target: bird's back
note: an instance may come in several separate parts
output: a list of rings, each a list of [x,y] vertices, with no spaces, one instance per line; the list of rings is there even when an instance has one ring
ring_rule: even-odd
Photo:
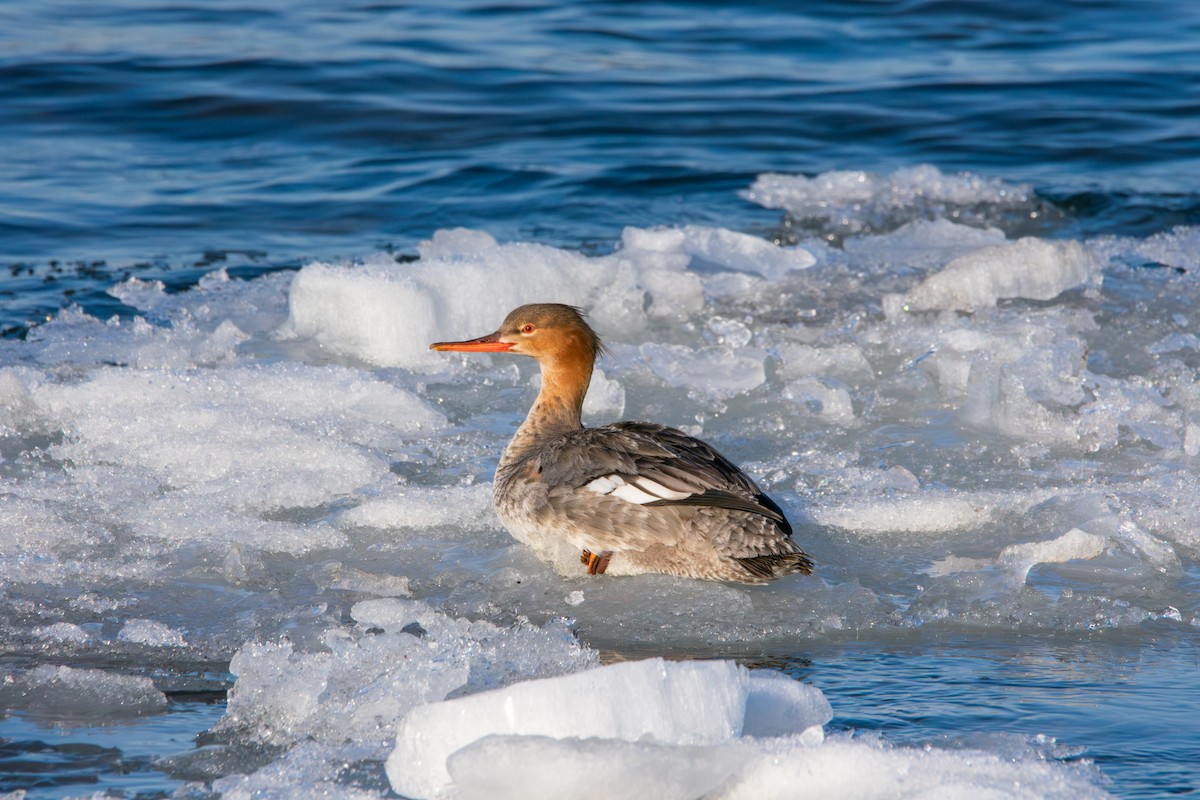
[[[672,428],[645,422],[622,422],[596,428],[581,428],[539,442],[520,453],[507,453],[498,471],[495,492],[498,512],[517,538],[539,547],[564,539],[583,550],[612,553],[610,574],[654,572],[757,583],[788,574],[811,572],[811,560],[791,539],[792,528],[782,510],[740,469],[705,442]]]

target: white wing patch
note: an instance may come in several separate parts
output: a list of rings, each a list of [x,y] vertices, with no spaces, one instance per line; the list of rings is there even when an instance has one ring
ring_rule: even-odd
[[[584,487],[598,494],[610,495],[631,503],[642,505],[661,500],[679,500],[689,497],[692,493],[673,490],[643,476],[637,476],[631,481],[627,481],[621,475],[611,474],[594,479]]]

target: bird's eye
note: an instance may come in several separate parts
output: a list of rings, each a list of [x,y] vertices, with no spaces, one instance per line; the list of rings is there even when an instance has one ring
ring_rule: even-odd
[[[531,323],[525,323],[521,328],[521,333],[527,335],[531,334],[536,330],[535,326]]]

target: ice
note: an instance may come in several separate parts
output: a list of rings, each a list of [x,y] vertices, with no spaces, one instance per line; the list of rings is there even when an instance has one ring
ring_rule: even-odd
[[[469,529],[480,529],[495,524],[491,487],[488,483],[473,486],[434,488],[399,485],[346,511],[338,519],[340,525],[372,527],[382,529],[417,528],[449,525]]]
[[[443,418],[407,392],[342,368],[278,367],[233,369],[218,373],[103,369],[85,382],[39,386],[33,396],[46,415],[71,432],[71,439],[56,448],[59,455],[81,463],[108,462],[143,471],[150,481],[207,492],[223,489],[230,504],[265,509],[316,505],[378,479],[387,466],[364,452],[354,441],[379,428],[406,431],[437,428]],[[126,408],[133,397],[142,413],[131,419]],[[338,442],[323,434],[337,429],[342,437]]]
[[[510,310],[524,303],[554,301],[588,307],[618,339],[642,333],[651,319],[679,319],[700,311],[704,304],[701,278],[686,270],[695,263],[777,277],[813,265],[814,256],[799,248],[782,248],[756,237],[725,230],[690,226],[683,228],[655,230],[625,229],[622,249],[611,256],[591,258],[548,247],[498,244],[485,234],[463,230],[441,234],[423,248],[420,262],[401,264],[378,257],[356,266],[311,264],[298,273],[289,293],[290,315],[286,329],[290,336],[312,338],[333,351],[371,364],[429,370],[446,366],[445,356],[431,356],[426,347],[433,339],[465,338],[490,332]]]
[[[219,728],[260,743],[281,746],[308,739],[332,745],[353,741],[379,755],[393,744],[399,720],[412,709],[462,691],[477,691],[535,675],[555,675],[595,665],[596,655],[558,627],[505,629],[485,622],[471,622],[442,615],[422,602],[395,598],[358,602],[350,611],[357,625],[317,633],[310,645],[300,646],[289,639],[273,642],[248,642],[234,656],[229,668],[238,678],[229,698],[229,709]]]
[[[1012,575],[1016,581],[1024,583],[1031,568],[1039,563],[1060,563],[1078,559],[1091,559],[1101,554],[1109,544],[1107,538],[1088,533],[1076,527],[1059,537],[1046,541],[1011,545],[1002,549],[996,563]],[[950,557],[934,563],[929,572],[932,576],[975,569],[991,564],[987,560]]]
[[[118,634],[118,638],[124,641],[157,647],[185,646],[186,642],[182,635],[168,626],[158,621],[145,619],[132,619],[125,623]]]
[[[669,744],[692,745],[717,744],[739,736],[744,718],[748,678],[733,662],[692,662],[672,663],[655,659],[607,666],[563,678],[524,682],[508,688],[415,708],[403,719],[397,732],[396,747],[388,759],[387,770],[393,789],[401,794],[421,798],[444,797],[453,783],[445,765],[451,754],[488,735],[536,735],[559,739],[596,737],[634,742],[647,739]]]
[[[795,270],[810,268],[817,261],[812,254],[800,247],[779,247],[761,238],[728,230],[698,226],[686,226],[682,228],[650,230],[626,228],[621,239],[626,254],[642,251],[671,255],[687,256],[679,263],[692,263],[686,259],[696,260],[714,267],[758,274],[767,278],[778,279]]]
[[[155,687],[149,677],[121,674],[108,670],[42,665],[25,672],[6,671],[0,686],[0,706],[9,710],[19,710],[53,719],[68,720],[90,720],[134,717],[163,712],[167,706],[166,696]]]
[[[693,393],[716,399],[725,399],[753,390],[766,381],[763,358],[752,349],[744,348],[737,351],[728,346],[718,345],[693,350],[681,345],[648,343],[641,346],[640,354],[652,371],[669,385],[686,389]]]
[[[657,798],[687,800],[704,796],[753,759],[751,748],[667,744],[645,741],[490,735],[484,737],[452,754],[446,764],[459,800],[495,798],[517,800],[572,798],[618,799]]]
[[[816,347],[805,344],[787,343],[779,348],[780,365],[779,374],[783,377],[790,379],[794,378],[820,376],[837,376],[849,380],[868,378],[872,375],[873,369],[860,346],[850,343],[842,343],[828,346]]]
[[[991,800],[1015,800],[1028,797],[1072,799],[1104,798],[1109,796],[1082,771],[1072,771],[1030,756],[1015,761],[988,752],[888,747],[884,744],[839,737],[818,747],[797,749],[782,743],[778,751],[764,754],[742,771],[742,780],[712,796],[721,800],[771,800],[797,797],[797,786],[810,796],[936,800],[969,797]]]
[[[961,530],[979,529],[999,514],[1032,506],[1045,495],[1039,493],[1021,496],[1006,493],[970,492],[928,489],[917,492],[895,492],[886,497],[869,496],[839,505],[830,504],[814,512],[817,521],[823,524],[854,531],[861,535],[888,535],[904,532],[932,534]]]
[[[957,223],[945,218],[931,220],[917,220],[903,224],[896,230],[876,235],[861,235],[848,237],[843,244],[843,250],[859,260],[876,268],[895,269],[900,266],[904,268],[937,269],[952,259],[985,247],[1005,244],[1006,238],[1002,230],[992,227],[979,227]]]
[[[1100,263],[1077,242],[1051,242],[1027,236],[1010,244],[987,247],[952,260],[939,271],[909,291],[904,299],[905,308],[916,311],[943,309],[969,310],[996,305],[999,299],[1018,298],[1049,301],[1069,289],[1097,284],[1100,277]]]
[[[404,264],[377,257],[359,265],[310,264],[298,273],[289,292],[290,315],[285,329],[291,337],[310,337],[334,352],[373,364],[427,370],[446,367],[446,357],[429,354],[427,344],[435,339],[468,338],[492,331],[510,310],[525,303],[555,301],[601,310],[615,330],[635,333],[644,330],[647,320],[697,310],[703,303],[699,278],[683,271],[686,261],[659,258],[657,254],[620,254],[595,259],[549,247],[524,244],[502,245],[473,232],[461,231],[440,238],[424,249],[421,261]]]
[[[760,737],[787,736],[798,733],[807,737],[806,744],[820,744],[821,728],[833,718],[833,711],[828,701],[820,690],[769,670],[753,670],[750,675],[742,732],[745,736]],[[818,738],[814,743],[814,731]]]
[[[842,426],[853,426],[856,422],[851,394],[846,386],[832,379],[824,378],[804,378],[787,384],[780,395],[787,400],[805,407],[824,422]]]
[[[1037,207],[1031,186],[965,173],[947,175],[930,165],[920,165],[883,175],[853,170],[830,171],[814,177],[773,173],[761,174],[743,195],[748,200],[768,208],[784,209],[793,220],[819,220],[828,223],[833,229],[851,233],[892,229],[913,219],[933,215],[969,218],[973,209],[984,209],[984,213],[1016,208]]]
[[[594,269],[584,257],[536,245],[495,245],[485,250],[405,264],[379,258],[354,266],[311,264],[298,273],[290,288],[288,330],[293,336],[310,337],[339,354],[377,365],[429,369],[443,361],[428,352],[428,344],[436,339],[469,338],[492,331],[510,310],[525,303],[550,299],[583,306],[602,279],[598,269]],[[492,278],[495,273],[512,277],[499,281]]]
[[[505,792],[537,785],[538,796],[574,796],[588,767],[607,759],[608,779],[587,789],[589,796],[631,796],[639,787],[660,786],[668,795],[695,796],[715,787],[751,757],[741,742],[742,736],[776,736],[796,733],[826,724],[833,714],[820,692],[777,675],[750,673],[728,661],[678,662],[650,659],[607,666],[563,677],[523,682],[503,689],[413,708],[401,723],[387,769],[394,790],[421,799],[451,795],[458,776],[467,780],[467,796],[480,795],[489,770]]]
[[[92,640],[92,636],[78,625],[65,622],[58,622],[50,625],[34,627],[33,632],[34,636],[47,641],[68,642],[79,644],[86,644]]]
[[[594,420],[609,421],[620,418],[624,412],[626,396],[624,387],[617,378],[610,379],[603,370],[598,368],[594,370],[583,410],[585,424]]]
[[[1172,333],[1149,347],[1148,351],[1152,354],[1174,353],[1184,350],[1200,350],[1200,336],[1189,333]]]
[[[479,728],[441,761],[466,797],[503,778],[517,791],[534,767],[548,792],[574,792],[577,778],[620,764],[586,784],[613,796],[651,786],[662,794],[785,797],[800,784],[835,794],[937,796],[940,787],[1002,796],[1034,783],[1049,796],[1099,795],[1087,770],[1004,752],[899,747],[824,729],[823,695],[792,679],[736,668],[704,700],[745,696],[741,709],[680,712],[675,739],[590,738],[525,682],[577,677],[600,664],[650,656],[767,660],[862,647],[907,648],[960,639],[992,645],[1085,637],[1158,647],[1190,641],[1200,610],[1190,586],[1200,554],[1200,380],[1196,341],[1196,228],[1180,228],[1147,237],[1021,239],[1008,220],[1044,210],[1026,186],[922,168],[885,175],[764,176],[753,191],[791,216],[773,236],[794,236],[798,247],[715,226],[629,227],[606,255],[496,239],[478,230],[437,231],[406,264],[384,253],[239,282],[217,269],[188,292],[130,278],[112,289],[127,315],[100,320],[75,307],[0,347],[0,626],[12,662],[46,671],[10,670],[5,707],[81,713],[85,697],[106,717],[162,706],[160,690],[125,675],[132,666],[156,676],[201,668],[220,675],[231,660],[238,679],[214,746],[234,753],[206,787],[233,796],[387,795],[383,766],[402,721],[498,689],[537,696],[523,707],[565,726],[550,732]],[[653,576],[582,576],[576,550],[547,565],[503,530],[491,503],[495,463],[534,398],[538,370],[528,359],[428,353],[429,341],[487,334],[519,302],[578,302],[611,348],[594,373],[585,423],[641,418],[694,431],[738,464],[784,509],[818,570],[758,588]],[[644,691],[620,713],[652,714]]]
[[[384,792],[348,786],[337,778],[353,767],[366,755],[355,748],[338,747],[311,742],[304,742],[279,758],[248,774],[234,774],[213,781],[212,790],[224,800],[327,800],[332,797],[341,800],[384,800]]]

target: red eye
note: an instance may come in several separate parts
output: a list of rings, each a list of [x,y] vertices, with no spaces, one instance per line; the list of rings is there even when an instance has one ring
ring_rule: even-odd
[[[531,334],[536,330],[535,326],[531,323],[527,323],[521,327],[521,333],[526,335]]]

